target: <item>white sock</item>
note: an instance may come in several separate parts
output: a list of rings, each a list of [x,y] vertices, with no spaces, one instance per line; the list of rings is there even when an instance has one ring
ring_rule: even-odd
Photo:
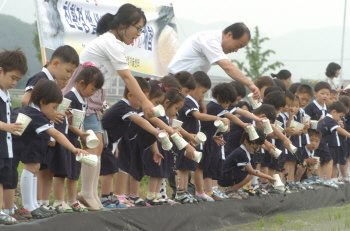
[[[24,168],[21,175],[21,179],[20,184],[21,190],[22,204],[24,208],[30,211],[32,211],[36,209],[37,208],[34,203],[33,200],[33,180],[34,174],[29,171],[25,169]]]
[[[160,192],[161,196],[161,198],[167,199],[165,198],[167,198],[166,187],[167,183],[165,178],[163,178],[161,184]]]
[[[33,178],[33,194],[32,194],[34,205],[37,208],[41,207],[40,206],[37,199],[37,185],[38,179],[35,175]]]

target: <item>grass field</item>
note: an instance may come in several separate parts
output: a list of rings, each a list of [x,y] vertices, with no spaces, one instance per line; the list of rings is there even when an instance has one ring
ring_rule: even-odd
[[[244,224],[236,225],[217,230],[218,231],[229,231],[233,230],[246,231],[290,231],[294,230],[301,231],[341,231],[350,230],[350,204],[349,204],[338,207],[334,207],[322,208],[314,210],[309,210],[301,211],[290,213],[278,214],[274,216],[261,218],[260,220]]]

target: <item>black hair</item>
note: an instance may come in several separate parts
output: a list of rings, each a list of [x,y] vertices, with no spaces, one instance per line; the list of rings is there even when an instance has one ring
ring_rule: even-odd
[[[181,87],[186,88],[191,90],[195,89],[196,84],[194,79],[191,73],[190,73],[186,71],[180,71],[174,75],[174,78],[178,81],[181,86]]]
[[[307,130],[309,137],[314,136],[319,138],[320,140],[322,137],[322,133],[319,131],[315,129],[311,129],[311,128]]]
[[[277,74],[270,73],[272,74],[270,75],[274,78],[276,78],[282,80],[286,80],[290,78],[291,78],[292,75],[291,72],[285,69],[280,70]]]
[[[61,62],[66,63],[72,64],[76,66],[80,65],[79,64],[79,56],[76,50],[72,47],[68,45],[63,45],[54,50],[50,60],[51,61],[56,58],[60,60]]]
[[[135,76],[135,78],[139,85],[142,91],[145,93],[150,91],[150,86],[147,80],[145,79],[147,78],[143,78],[141,77]],[[125,86],[124,93],[124,97],[128,97],[127,96],[129,92],[129,89]]]
[[[342,95],[339,97],[339,101],[343,103],[346,107],[346,108],[350,109],[350,97],[346,95]]]
[[[249,103],[245,101],[241,100],[242,101],[239,101],[235,106],[239,108],[245,107],[244,106],[248,108],[248,111],[251,111],[252,109]]]
[[[263,103],[270,104],[274,106],[276,110],[281,109],[279,108],[285,107],[286,103],[285,93],[283,92],[275,91],[266,95],[263,100]]]
[[[282,80],[275,78],[273,80],[276,86],[280,87],[283,91],[286,91],[286,89],[287,91],[286,86]]]
[[[47,79],[42,79],[38,81],[38,82],[34,87],[32,91],[31,90],[31,95],[30,102],[39,107],[40,107],[40,102],[41,102],[45,105],[49,104],[50,103],[61,103],[63,96],[61,91],[57,84],[53,81],[51,81]]]
[[[178,91],[180,90],[173,88],[169,89],[165,94],[165,100],[169,100],[170,103],[169,103],[168,107],[170,107],[175,104],[177,103],[185,100],[185,96]]]
[[[260,76],[262,77],[258,77],[255,81],[255,85],[260,89],[261,89],[266,86],[266,87],[275,86],[275,84],[272,78],[268,76]]]
[[[335,77],[336,73],[336,71],[341,69],[341,66],[339,64],[332,62],[328,64],[326,70],[326,72],[325,73],[328,78],[332,78]]]
[[[233,86],[229,83],[218,83],[212,90],[212,97],[218,101],[220,103],[232,103],[236,100],[237,96],[237,93]]]
[[[270,121],[270,123],[274,123],[276,119],[276,112],[274,106],[269,104],[264,103],[258,108],[253,110],[253,114],[257,115],[261,115],[264,114],[266,118],[268,118]]]
[[[211,81],[209,77],[205,72],[201,71],[198,71],[194,73],[193,76],[194,79],[196,84],[196,87],[200,87],[199,86],[203,87],[207,89],[210,89],[211,87]]]
[[[179,90],[181,89],[181,85],[174,77],[170,76],[164,76],[164,77],[160,79],[161,84],[162,82],[162,87],[165,89],[162,89],[166,92],[167,90],[171,88],[175,88],[175,89]],[[193,83],[194,81],[192,77]]]
[[[93,83],[95,88],[98,89],[102,88],[102,87],[104,83],[104,77],[102,73],[97,67],[93,66],[87,66],[86,68],[84,65],[81,71],[78,75],[75,81],[77,84],[79,81],[83,81],[85,86],[90,85],[88,84]]]
[[[269,94],[269,93],[277,91],[278,92],[284,93],[283,89],[279,88],[281,87],[275,86],[270,86],[272,87],[267,87],[264,92],[264,97],[267,97],[265,96]]]
[[[330,92],[330,94],[335,95],[333,94],[337,95],[338,95],[338,94],[337,90],[333,89],[331,89]]]
[[[295,96],[291,91],[287,90],[285,93],[285,97],[291,100],[292,101],[294,101],[299,98],[296,98],[296,94]]]
[[[246,96],[246,89],[245,87],[241,82],[237,81],[231,81],[230,83],[235,89],[237,93],[237,98],[239,95],[242,99],[243,98]]]
[[[156,80],[149,80],[150,91],[149,92],[148,98],[151,99],[157,98],[163,96],[165,94],[165,90],[162,83],[160,81]]]
[[[254,144],[263,145],[266,139],[266,135],[261,129],[254,127],[254,128],[256,132],[259,137],[259,138],[256,139],[251,141],[249,138],[249,134],[246,132],[244,132],[241,139],[241,143],[244,143],[242,142],[246,141],[250,144]]]
[[[312,97],[313,97],[313,91],[311,87],[312,86],[310,86],[306,84],[301,84],[297,89],[296,93],[299,94],[307,94]]]
[[[134,25],[136,24],[142,19],[144,20],[144,24],[145,26],[147,21],[145,15],[141,8],[139,8],[131,4],[127,3],[127,4],[122,5],[118,10],[115,15],[108,13],[102,16],[98,22],[96,30],[97,34],[100,35],[112,29],[117,29],[122,25],[129,27],[128,26]]]
[[[238,23],[235,23],[229,26],[224,29],[223,33],[226,34],[230,32],[232,33],[232,38],[235,39],[239,39],[245,34],[247,34],[250,41],[251,36],[249,28],[243,23],[241,22]]]
[[[292,92],[294,94],[295,94],[298,88],[298,87],[302,85],[300,82],[294,82],[296,83],[292,83],[289,88],[288,90]]]
[[[328,107],[328,111],[331,112],[333,110],[334,110],[339,113],[343,113],[345,114],[347,113],[347,109],[343,103],[338,101],[335,102],[334,102]]]
[[[326,82],[322,81],[317,83],[316,84],[314,87],[314,91],[317,92],[323,89],[329,89],[327,90],[331,91],[331,86]]]
[[[20,49],[17,49],[13,51],[4,50],[3,52],[0,52],[0,68],[2,68],[5,73],[11,71],[18,71],[23,75],[27,72],[28,68],[27,64],[27,60],[24,54]]]

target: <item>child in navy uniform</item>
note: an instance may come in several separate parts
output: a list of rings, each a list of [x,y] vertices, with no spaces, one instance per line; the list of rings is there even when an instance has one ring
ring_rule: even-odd
[[[64,185],[65,179],[67,179],[68,205],[68,209],[78,212],[86,211],[86,208],[78,202],[76,198],[77,190],[77,181],[79,180],[81,164],[75,160],[75,155],[69,152],[65,154],[64,151],[60,151],[55,153],[55,154],[50,167],[55,176],[54,181],[55,202],[53,206],[58,210],[66,210],[67,208],[64,201]],[[91,96],[99,89],[103,86],[104,78],[100,70],[95,67],[90,63],[83,63],[83,68],[76,78],[76,85],[65,96],[65,98],[71,100],[70,108],[81,110],[85,113],[87,108],[87,104],[85,98]],[[82,130],[69,125],[68,138],[72,144],[79,148],[81,147],[79,140],[84,141],[88,133],[82,132]],[[63,149],[61,145],[57,144],[57,149]]]
[[[22,135],[14,140],[16,154],[20,156],[20,160],[24,163],[24,168],[21,175],[21,187],[23,207],[31,211],[34,218],[43,218],[56,213],[53,212],[49,213],[44,207],[39,207],[36,200],[37,198],[36,192],[37,182],[34,178],[37,173],[38,173],[42,156],[46,154],[47,143],[51,135],[57,142],[61,144],[70,151],[75,154],[87,154],[87,152],[81,149],[76,148],[64,135],[54,128],[51,120],[55,118],[57,106],[61,102],[63,97],[61,92],[56,83],[48,80],[40,80],[34,88],[32,92],[29,106],[20,109],[19,112],[29,116],[32,120],[27,128]]]
[[[19,220],[26,220],[26,217],[21,217],[18,213],[16,214],[14,210],[14,200],[15,195],[14,190],[17,186],[13,179],[17,176],[17,169],[12,166],[16,164],[13,162],[14,157],[12,135],[22,130],[21,124],[17,123],[11,123],[11,99],[8,90],[16,86],[17,83],[27,71],[27,63],[26,58],[22,51],[18,50],[13,51],[6,51],[0,52],[0,224],[4,224],[8,225],[17,223],[16,218]]]
[[[227,187],[226,192],[230,198],[235,198],[242,199],[242,197],[236,192],[251,180],[253,175],[270,180],[271,181],[275,181],[272,177],[259,171],[254,169],[250,163],[251,159],[251,155],[253,155],[260,150],[265,141],[266,135],[259,129],[255,129],[259,137],[260,138],[250,141],[249,136],[246,132],[243,135],[241,141],[241,146],[233,151],[225,160],[223,166],[223,176],[221,180],[218,181],[220,186]]]

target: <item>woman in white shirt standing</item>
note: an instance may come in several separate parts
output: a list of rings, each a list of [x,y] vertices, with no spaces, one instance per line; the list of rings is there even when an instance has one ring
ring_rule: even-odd
[[[326,69],[326,71],[325,73],[327,77],[325,81],[330,84],[331,88],[334,90],[340,91],[341,87],[339,83],[337,84],[335,80],[340,74],[341,67],[339,64],[332,62],[330,63],[329,63]]]

